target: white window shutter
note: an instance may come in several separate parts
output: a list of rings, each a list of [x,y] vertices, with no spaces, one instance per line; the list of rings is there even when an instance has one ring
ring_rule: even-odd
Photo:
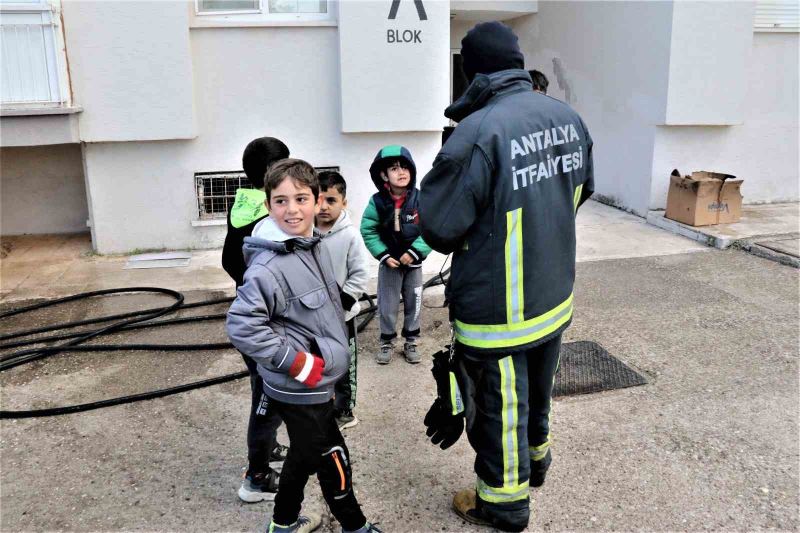
[[[756,3],[754,23],[754,31],[777,32],[796,32],[800,31],[800,1],[796,0],[757,0]]]
[[[51,11],[42,9],[11,12],[4,11],[0,20],[0,49],[2,68],[2,79],[0,83],[0,103],[5,104],[59,104],[63,102],[59,72],[59,64],[56,47],[57,43],[55,31],[56,27]]]

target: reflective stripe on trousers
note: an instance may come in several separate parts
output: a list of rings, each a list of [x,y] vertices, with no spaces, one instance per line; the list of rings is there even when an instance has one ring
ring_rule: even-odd
[[[472,427],[468,428],[468,437],[471,445],[476,452],[475,470],[477,477],[476,489],[480,499],[489,504],[501,504],[522,501],[529,497],[530,460],[538,460],[539,451],[544,456],[550,445],[550,417],[553,380],[559,359],[560,335],[539,346],[498,359],[464,348],[464,365],[475,386],[476,417]]]

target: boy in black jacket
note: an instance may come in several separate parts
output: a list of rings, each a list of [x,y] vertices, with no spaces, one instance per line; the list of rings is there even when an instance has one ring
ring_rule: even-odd
[[[263,137],[251,141],[244,150],[242,162],[244,171],[253,187],[252,189],[237,189],[235,201],[227,214],[227,231],[222,254],[222,266],[239,288],[243,283],[243,278],[246,267],[242,249],[244,238],[250,236],[256,224],[269,214],[265,206],[264,178],[267,168],[274,162],[289,157],[289,150],[283,142],[271,137]],[[251,358],[241,354],[250,373],[251,395],[251,407],[247,434],[248,456],[248,467],[238,494],[241,500],[250,503],[274,499],[278,486],[278,473],[270,467],[270,461],[282,461],[286,455],[286,447],[279,444],[276,439],[276,432],[281,422],[280,417],[270,407],[268,398],[263,391],[263,382],[257,371],[257,365]]]

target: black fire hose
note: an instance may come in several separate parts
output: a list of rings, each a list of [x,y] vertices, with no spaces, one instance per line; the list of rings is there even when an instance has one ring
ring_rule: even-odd
[[[225,318],[225,313],[151,321],[154,319],[179,310],[232,302],[233,298],[221,298],[188,304],[184,304],[184,295],[176,291],[154,287],[134,287],[93,291],[35,304],[0,313],[0,319],[77,300],[118,293],[144,292],[165,294],[174,298],[176,302],[167,306],[42,327],[0,335],[0,340],[13,341],[0,344],[0,349],[5,349],[64,340],[69,341],[61,344],[23,350],[0,356],[0,372],[63,352],[90,352],[132,350],[179,351],[229,349],[234,347],[229,342],[186,345],[132,344],[79,346],[84,342],[111,333],[190,322]],[[234,373],[177,386],[87,403],[42,409],[12,411],[0,410],[0,419],[13,419],[52,416],[75,413],[167,396],[244,378],[250,375],[248,371]],[[363,331],[375,315],[377,308],[374,302],[375,295],[365,295],[362,299],[370,304],[358,314],[357,332]],[[61,334],[22,340],[13,340],[41,333],[69,329],[86,325],[117,321],[95,330]],[[449,267],[424,283],[423,290],[433,286],[446,283]]]

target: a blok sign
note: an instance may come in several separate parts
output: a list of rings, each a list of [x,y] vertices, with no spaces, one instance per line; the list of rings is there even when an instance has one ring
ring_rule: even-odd
[[[387,31],[387,43],[391,44],[396,43],[400,44],[407,43],[422,43],[422,29],[411,29],[389,28]],[[420,21],[427,21],[427,15],[424,5],[423,0],[412,0]],[[400,5],[402,0],[392,0],[388,18],[390,20],[396,20]],[[410,3],[410,0],[406,0],[406,3]]]
[[[442,113],[448,103],[449,91],[449,38],[450,23],[449,2],[438,0],[339,0],[339,31],[342,91],[342,130],[346,132],[377,131],[439,131],[445,123]]]
[[[387,31],[387,43],[391,44],[394,43],[422,43],[422,30],[409,30],[389,29]]]

